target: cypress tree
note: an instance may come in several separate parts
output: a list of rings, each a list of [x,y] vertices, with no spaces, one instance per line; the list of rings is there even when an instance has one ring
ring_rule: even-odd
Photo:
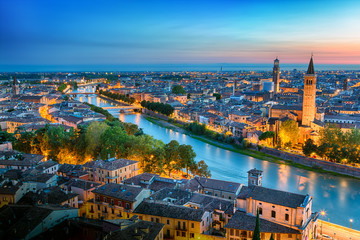
[[[255,228],[253,233],[253,237],[252,240],[261,240],[260,237],[260,222],[259,213],[259,209],[257,209],[256,223]]]
[[[273,234],[272,232],[269,240],[274,240],[273,235]]]

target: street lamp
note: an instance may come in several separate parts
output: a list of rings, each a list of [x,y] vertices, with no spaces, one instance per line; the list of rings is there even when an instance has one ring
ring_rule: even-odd
[[[350,219],[350,228],[351,230],[352,226],[353,219]]]
[[[324,210],[322,211],[321,212],[322,219],[321,224],[321,236],[322,234],[322,228],[323,222],[323,218],[325,214],[325,211]]]

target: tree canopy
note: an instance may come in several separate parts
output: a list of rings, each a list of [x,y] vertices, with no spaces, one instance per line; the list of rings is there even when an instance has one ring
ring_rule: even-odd
[[[152,102],[143,100],[141,103],[141,106],[149,110],[153,111],[158,112],[167,116],[169,116],[174,112],[174,108],[171,105],[157,102]]]
[[[298,143],[299,135],[299,130],[298,123],[295,121],[291,120],[287,120],[283,122],[282,121],[279,132],[279,136],[281,143],[282,146],[292,146]]]
[[[348,163],[360,163],[360,130],[355,128],[345,132],[343,131],[335,125],[330,124],[320,131],[320,136],[319,145],[315,144],[311,139],[308,139],[303,147],[303,152],[306,156],[310,156],[311,152],[315,152],[319,157],[327,159],[331,161],[341,163],[341,162]]]
[[[182,94],[186,94],[186,92],[182,86],[180,85],[176,85],[172,87],[172,93],[179,95]]]
[[[67,131],[61,126],[54,126],[46,125],[45,127],[33,132],[21,132],[19,138],[15,140],[14,149],[24,152],[35,154],[42,154],[51,159],[60,163],[77,164],[81,164],[92,159],[101,159],[105,160],[113,157],[130,159],[140,161],[140,165],[145,172],[170,175],[175,171],[187,170],[185,172],[207,177],[211,175],[205,162],[201,160],[198,164],[195,161],[196,154],[190,145],[180,144],[174,140],[166,144],[142,132],[137,125],[130,123],[123,123],[119,121],[113,121],[97,122],[95,121],[86,126],[79,127],[78,129],[71,129]]]
[[[57,90],[61,92],[62,92],[66,89],[67,85],[63,83],[61,84],[60,84]]]

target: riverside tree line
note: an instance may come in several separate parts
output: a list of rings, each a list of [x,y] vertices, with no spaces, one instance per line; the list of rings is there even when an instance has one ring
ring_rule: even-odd
[[[131,97],[130,97],[127,95],[117,93],[113,93],[109,91],[98,90],[98,93],[101,95],[103,95],[115,100],[120,100],[127,103],[132,104],[136,102],[135,98]]]
[[[303,152],[306,156],[310,156],[315,154],[322,158],[335,162],[340,163],[360,163],[360,130],[355,128],[348,131],[343,131],[335,125],[329,125],[320,131],[320,136],[319,143],[315,144],[313,140],[309,139],[306,141],[303,147]]]
[[[114,157],[131,159],[140,161],[141,168],[146,172],[170,175],[175,171],[185,170],[195,175],[210,177],[211,175],[206,164],[203,160],[197,163],[195,161],[196,154],[190,145],[181,145],[176,141],[172,141],[167,144],[150,136],[145,134],[139,129],[137,125],[130,123],[124,123],[117,120],[111,122],[106,120],[105,122],[92,122],[91,124],[81,126],[77,129],[72,128],[67,131],[61,126],[52,126],[48,125],[43,128],[36,131],[28,132],[22,132],[14,142],[14,149],[27,153],[41,154],[60,163],[77,164],[81,164],[96,159],[106,159]]]
[[[360,163],[360,130],[356,128],[351,129],[347,131],[342,130],[334,124],[329,124],[319,131],[319,139],[316,144],[311,138],[307,139],[302,148],[304,155],[308,156],[312,156],[316,155],[321,158],[334,162],[341,163]],[[263,141],[263,143],[270,146],[283,147],[292,147],[297,144],[300,136],[299,128],[296,122],[291,120],[287,120],[282,123],[280,127],[278,135],[271,131],[267,131],[260,135],[259,140]]]

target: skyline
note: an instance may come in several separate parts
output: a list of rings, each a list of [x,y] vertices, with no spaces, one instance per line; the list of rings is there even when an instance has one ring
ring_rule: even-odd
[[[360,2],[348,1],[344,4],[337,1],[291,1],[259,1],[255,3],[243,1],[197,1],[196,3],[187,1],[158,1],[154,2],[142,1],[130,2],[108,1],[104,3],[89,1],[85,3],[66,1],[36,1],[28,2],[20,0],[16,1],[1,1],[0,6],[0,27],[2,31],[0,38],[0,71],[14,71],[22,66],[33,66],[37,68],[44,66],[81,65],[90,67],[130,65],[193,64],[271,64],[277,55],[282,64],[306,64],[313,51],[317,64],[360,64],[360,19],[356,17],[360,12]]]

